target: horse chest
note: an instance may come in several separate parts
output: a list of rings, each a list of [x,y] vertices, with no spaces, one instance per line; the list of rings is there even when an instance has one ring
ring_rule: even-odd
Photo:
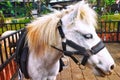
[[[46,77],[52,74],[53,76],[53,74],[56,75],[58,74],[59,68],[59,61],[57,61],[57,62],[53,64],[51,62],[51,58],[50,60],[46,60],[42,58],[44,57],[40,58],[35,58],[33,54],[30,53],[28,60],[28,72],[31,77],[32,75],[32,78],[35,78],[37,80],[36,78],[40,79],[44,77]]]

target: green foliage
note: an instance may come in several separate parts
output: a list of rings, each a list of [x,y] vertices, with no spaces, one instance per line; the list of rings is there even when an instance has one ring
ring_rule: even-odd
[[[25,16],[31,18],[32,18],[31,9],[32,11],[32,5],[33,7],[32,3],[27,3],[25,6],[26,13]]]
[[[17,17],[22,17],[29,16],[30,13],[33,7],[32,3],[25,3],[25,5],[24,5],[20,2],[18,1],[14,2],[14,3],[9,1],[9,0],[1,2],[0,3],[0,7],[1,7],[0,11],[3,11],[3,13],[11,15]]]
[[[19,19],[15,18],[11,19],[11,22],[14,23],[28,23],[33,19],[31,19],[27,17],[23,18],[17,18]]]
[[[5,5],[9,7],[12,8],[12,5],[10,1],[7,1],[7,5]]]
[[[103,3],[105,7],[106,6],[111,5],[115,3],[115,0],[101,0],[100,1],[101,4],[99,5],[103,5]],[[90,3],[98,3],[96,2],[100,0],[97,0],[89,0]]]
[[[95,1],[97,0],[89,0],[89,3],[93,3],[92,4],[97,2]]]
[[[46,9],[42,11],[41,14],[47,14],[51,12],[52,11]]]
[[[115,0],[104,0],[104,1],[106,5],[106,6],[111,5],[115,3]]]
[[[113,21],[116,20],[114,21],[119,21],[120,19],[120,14],[116,14],[118,15],[102,15],[100,20],[104,21],[102,20],[107,21],[113,20]]]
[[[17,21],[18,20],[14,19],[13,18],[12,23],[17,23]]]
[[[0,10],[6,13],[10,13],[13,14],[13,7],[10,1],[5,1],[7,2],[0,2],[0,4],[2,7]]]
[[[28,23],[32,20],[28,18],[25,18],[18,21],[20,23]]]

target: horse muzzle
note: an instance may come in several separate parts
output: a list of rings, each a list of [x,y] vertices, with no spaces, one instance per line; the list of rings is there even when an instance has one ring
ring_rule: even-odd
[[[111,75],[115,66],[116,65],[111,65],[109,69],[109,70],[106,71],[98,67],[95,67],[95,69],[97,72],[99,76],[103,77]]]

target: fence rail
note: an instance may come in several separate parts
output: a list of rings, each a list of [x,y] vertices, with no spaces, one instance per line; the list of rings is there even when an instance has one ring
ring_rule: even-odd
[[[16,54],[14,53],[16,48],[16,43],[15,39],[18,40],[22,32],[24,31],[25,23],[8,23],[4,24],[0,24],[0,34],[1,34],[6,31],[9,30],[17,30],[17,31],[7,36],[0,38],[0,80],[10,80],[12,77],[13,79],[13,77],[17,71],[17,66],[14,60],[14,58]],[[120,42],[120,21],[102,21],[100,22],[99,22],[98,26],[99,26],[97,30],[98,36],[100,36],[103,41],[106,42]],[[12,38],[12,43],[11,41]]]
[[[21,29],[9,35],[5,36],[1,38],[0,39],[0,44],[1,42],[0,47],[0,80],[10,80],[13,76],[14,75],[15,75],[17,70],[17,66],[14,60],[16,54],[14,53],[16,48],[16,44],[17,40],[21,37],[20,36],[24,30],[24,28]]]
[[[100,38],[105,42],[120,42],[120,21],[102,21],[98,23],[98,27],[97,32]]]

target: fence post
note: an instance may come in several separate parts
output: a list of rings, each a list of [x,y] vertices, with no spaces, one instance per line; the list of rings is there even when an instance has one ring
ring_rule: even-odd
[[[118,21],[117,33],[117,42],[120,42],[120,21]]]

